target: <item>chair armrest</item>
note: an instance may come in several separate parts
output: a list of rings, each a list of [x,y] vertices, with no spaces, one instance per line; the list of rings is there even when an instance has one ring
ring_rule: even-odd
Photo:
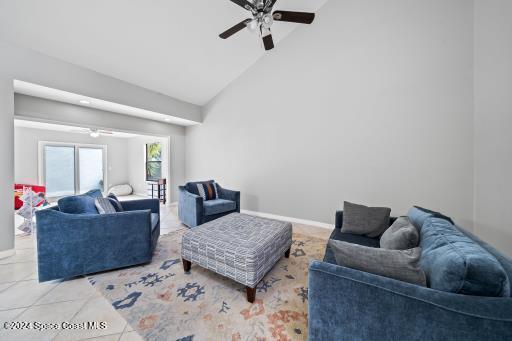
[[[219,193],[219,197],[222,199],[234,201],[236,204],[236,210],[239,214],[240,212],[240,191],[236,191],[223,188],[219,186],[218,186],[220,190]]]
[[[422,339],[437,340],[460,339],[468,340],[489,339],[505,339],[512,336],[512,298],[492,298],[461,295],[438,291],[352,269],[314,260],[309,266],[309,316],[310,340],[334,339],[339,340],[361,339],[368,340],[417,340]]]
[[[151,213],[155,213],[159,214],[160,210],[160,203],[158,199],[141,199],[139,200],[134,200],[122,201],[121,204],[123,208],[124,212],[125,211],[148,210],[147,209],[151,210]]]
[[[110,214],[68,214],[50,209],[36,211],[38,263],[40,281],[70,277],[100,271],[107,269],[142,263],[151,259],[151,210],[121,212]]]
[[[187,191],[184,186],[179,186],[179,202],[178,213],[180,221],[186,225],[190,227],[194,227],[198,225],[202,224],[203,217],[203,213],[204,206],[202,197],[194,194]]]

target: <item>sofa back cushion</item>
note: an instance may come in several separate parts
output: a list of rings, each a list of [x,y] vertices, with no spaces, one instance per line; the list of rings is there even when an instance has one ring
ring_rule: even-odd
[[[445,219],[430,217],[424,220],[420,233],[420,246],[423,250],[420,263],[427,276],[429,287],[433,289],[459,294],[494,297],[510,297],[510,283],[506,272],[497,259],[472,239],[467,236]]]
[[[64,213],[75,214],[99,214],[95,204],[95,199],[103,196],[100,190],[93,190],[84,194],[75,196],[70,196],[62,198],[58,200],[58,206],[60,211]]]

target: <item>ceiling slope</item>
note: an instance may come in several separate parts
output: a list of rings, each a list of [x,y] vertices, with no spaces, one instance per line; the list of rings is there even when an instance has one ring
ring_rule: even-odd
[[[260,39],[246,30],[229,40],[220,40],[217,35],[227,28],[248,17],[248,13],[228,0],[197,0],[191,1],[163,0],[146,1],[140,0],[91,0],[82,2],[65,0],[18,0],[14,1],[0,1],[0,37],[16,44],[68,62],[193,104],[204,105],[247,69],[264,54]],[[279,0],[274,9],[280,9],[315,12],[328,0]],[[299,24],[277,23],[273,26],[273,34],[278,49],[279,42],[295,29]]]

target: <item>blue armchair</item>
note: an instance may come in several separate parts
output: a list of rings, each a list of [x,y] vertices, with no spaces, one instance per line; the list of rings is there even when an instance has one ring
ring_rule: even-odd
[[[191,228],[234,212],[240,212],[240,192],[226,189],[217,184],[218,199],[205,201],[199,194],[196,186],[197,182],[190,182],[183,186],[179,186],[179,202],[178,213],[180,221],[187,226]],[[208,182],[214,182],[212,179]]]
[[[157,198],[121,202],[124,212],[108,214],[71,214],[60,212],[58,206],[36,212],[37,230],[37,249],[39,282],[67,278],[135,265],[150,262],[160,234],[159,203]]]
[[[309,340],[382,340],[512,340],[512,297],[492,297],[461,295],[432,289],[336,265],[332,251],[327,247],[324,261],[313,261],[309,267],[309,293],[308,297],[309,309]],[[379,238],[369,238],[341,232],[343,212],[339,211],[336,215],[336,226],[330,238],[378,248]],[[462,231],[494,256],[501,264],[511,279],[512,277],[512,261],[470,233]]]

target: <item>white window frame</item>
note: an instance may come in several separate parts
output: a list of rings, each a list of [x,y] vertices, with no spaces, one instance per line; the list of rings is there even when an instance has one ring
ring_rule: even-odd
[[[82,148],[102,149],[103,167],[103,187],[102,192],[105,192],[108,186],[107,175],[108,177],[107,160],[107,145],[94,144],[72,143],[62,142],[42,141],[38,141],[38,171],[39,183],[46,184],[45,164],[44,155],[44,150],[45,146],[73,147],[75,155],[74,159],[75,163],[74,168],[75,166],[75,180],[74,178],[75,187],[74,189],[75,195],[79,194],[80,185],[79,172],[79,149]],[[51,197],[51,196],[47,199],[57,199],[60,197]]]

